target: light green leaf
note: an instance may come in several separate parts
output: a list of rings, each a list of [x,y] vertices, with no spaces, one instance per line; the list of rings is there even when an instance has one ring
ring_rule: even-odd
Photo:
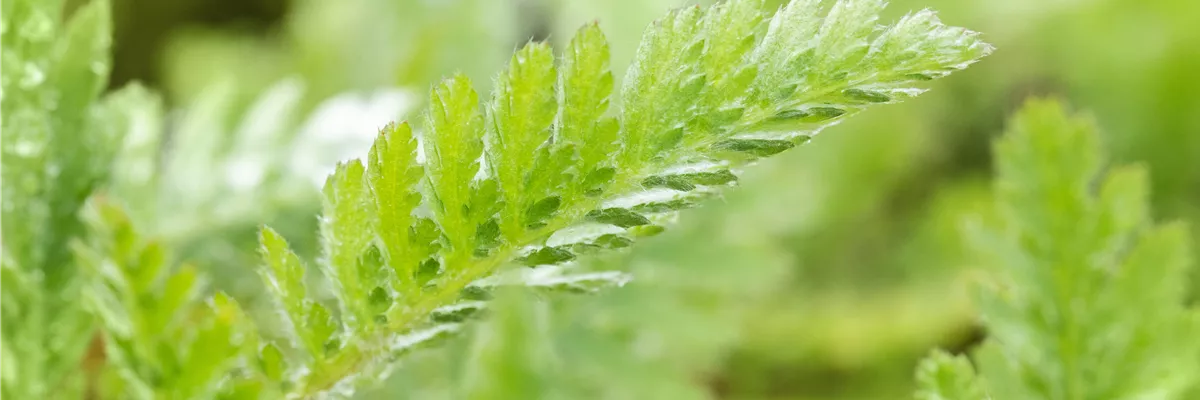
[[[644,162],[677,144],[679,138],[677,131],[688,117],[687,111],[696,100],[695,93],[684,93],[704,87],[706,76],[695,63],[699,58],[704,45],[703,38],[699,36],[701,9],[697,7],[689,7],[672,12],[645,32],[636,57],[626,76],[621,90],[622,110],[622,133],[620,139],[624,144],[621,162],[623,167],[630,167],[636,170]]]
[[[518,51],[499,78],[483,116],[479,97],[468,79],[458,74],[435,86],[418,136],[422,149],[413,157],[407,128],[390,128],[369,156],[365,191],[360,161],[343,164],[326,185],[326,208],[321,220],[326,259],[323,266],[343,310],[332,324],[352,327],[326,344],[326,357],[290,368],[311,372],[291,386],[298,397],[328,394],[384,372],[395,353],[440,336],[421,332],[457,332],[456,322],[437,312],[465,300],[478,300],[483,280],[521,265],[568,269],[582,254],[630,247],[637,238],[656,235],[671,227],[676,213],[732,187],[747,164],[799,145],[824,128],[877,103],[891,103],[921,93],[915,84],[965,67],[991,51],[973,32],[941,25],[927,12],[885,28],[878,25],[879,0],[838,1],[826,17],[819,2],[796,1],[771,20],[753,0],[679,9],[648,28],[620,93],[620,111],[608,109],[614,91],[607,44],[595,24],[582,27],[557,65],[548,45],[531,44]],[[566,271],[558,283],[541,286],[588,292],[622,279],[592,279]],[[381,246],[398,283],[391,285],[401,296],[380,289],[374,246]],[[374,316],[383,323],[366,330],[361,328]],[[395,302],[383,315],[373,315],[388,300]],[[413,185],[419,171],[425,184],[418,192]],[[300,329],[327,331],[324,323]],[[422,159],[423,172],[411,160]]]
[[[499,185],[505,205],[501,215],[501,231],[506,241],[518,241],[525,231],[524,212],[543,193],[529,193],[530,180],[546,180],[544,176],[536,176],[533,168],[538,148],[544,145],[549,146],[552,125],[557,109],[555,86],[557,76],[554,64],[554,56],[548,43],[531,43],[515,53],[507,68],[498,78],[489,111],[489,161]]]
[[[427,250],[410,246],[410,231],[415,222],[414,212],[421,202],[419,186],[425,170],[415,161],[418,143],[408,123],[383,127],[369,155],[367,173],[378,218],[376,227],[387,253],[388,262],[395,277],[394,288],[406,296],[415,296],[419,288],[415,276],[419,264],[431,255]]]
[[[986,400],[990,398],[984,392],[972,365],[965,356],[954,356],[941,351],[936,351],[920,362],[917,368],[916,379],[921,388],[916,394],[916,399],[923,400]]]
[[[483,151],[483,119],[479,110],[478,96],[466,76],[458,75],[438,85],[431,95],[431,108],[427,114],[425,150],[429,180],[436,200],[434,211],[446,240],[450,253],[448,257],[456,262],[465,261],[474,251],[475,224],[470,215],[471,194],[472,182],[479,168],[478,159]]]
[[[1187,229],[1177,224],[1154,227],[1149,216],[1146,174],[1139,168],[1119,168],[1102,174],[1099,135],[1087,119],[1069,115],[1061,104],[1052,100],[1031,100],[1010,120],[1008,131],[995,145],[997,163],[996,202],[1003,219],[1002,226],[975,229],[976,240],[998,281],[979,294],[980,309],[990,338],[977,354],[980,375],[995,398],[1061,399],[1131,399],[1142,398],[1181,399],[1200,382],[1200,344],[1194,339],[1199,332],[1192,311],[1185,307],[1185,280],[1191,260]]]
[[[325,260],[321,263],[322,269],[330,281],[341,306],[344,324],[352,331],[366,329],[374,318],[367,301],[370,290],[382,282],[381,271],[368,263],[364,263],[362,257],[374,236],[369,195],[364,175],[365,169],[359,160],[339,164],[334,174],[326,181],[324,189],[324,211],[321,224]]]
[[[556,138],[566,143],[574,144],[578,150],[580,158],[578,169],[580,176],[588,176],[598,169],[611,166],[612,153],[618,149],[616,120],[606,116],[613,87],[613,76],[609,69],[609,49],[603,33],[596,23],[591,23],[580,28],[565,49],[559,80],[559,120]],[[584,186],[578,191],[586,191],[592,187]]]
[[[195,268],[185,265],[168,274],[169,258],[160,245],[141,237],[124,211],[116,205],[101,199],[92,199],[84,214],[89,228],[88,241],[74,241],[73,249],[90,285],[84,291],[88,310],[102,321],[106,368],[119,376],[124,386],[104,387],[108,395],[118,395],[141,399],[210,397],[218,391],[226,376],[251,346],[247,337],[247,322],[235,302],[222,293],[217,293],[207,305],[199,299],[204,285]]]

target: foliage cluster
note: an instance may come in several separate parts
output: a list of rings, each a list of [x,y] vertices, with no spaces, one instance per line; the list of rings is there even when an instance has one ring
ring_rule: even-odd
[[[341,82],[320,77],[351,69],[323,51],[354,46],[298,47],[302,79],[281,82],[255,100],[243,118],[229,108],[247,94],[228,84],[205,88],[169,133],[158,95],[137,85],[102,95],[109,68],[110,19],[107,1],[94,0],[65,16],[60,1],[14,1],[4,3],[3,144],[3,395],[12,397],[255,398],[351,397],[385,376],[396,375],[387,388],[413,397],[700,398],[709,396],[727,348],[769,308],[767,296],[787,274],[785,251],[772,244],[774,218],[800,213],[788,204],[758,202],[759,196],[724,196],[757,169],[780,171],[780,164],[746,168],[808,141],[820,131],[876,104],[896,103],[921,93],[920,85],[968,66],[992,50],[974,32],[942,25],[930,10],[909,14],[890,25],[880,25],[881,0],[793,0],[771,15],[755,0],[677,9],[648,27],[623,79],[610,72],[610,44],[595,22],[580,28],[557,57],[548,43],[529,43],[515,53],[484,100],[462,73],[435,85],[416,123],[400,122],[381,129],[364,159],[339,162],[317,197],[295,190],[308,174],[322,171],[299,141],[290,160],[272,151],[320,100],[343,88],[377,85],[394,65]],[[1012,132],[999,144],[998,229],[978,229],[976,241],[1000,267],[997,281],[978,297],[990,338],[973,359],[937,353],[919,367],[923,398],[1184,398],[1195,385],[1197,316],[1183,305],[1188,236],[1181,226],[1151,227],[1143,172],[1117,169],[1094,195],[1097,135],[1050,103],[1034,103],[1012,121]],[[231,296],[210,290],[207,264],[219,260],[235,265],[258,263],[266,296]],[[207,239],[206,234],[271,220],[258,233],[261,261],[242,259],[229,238]],[[323,208],[315,227],[296,222],[285,208],[304,214],[313,200]],[[321,43],[299,23],[293,27],[298,45]],[[1110,367],[1112,363],[1157,366],[1132,375]],[[298,251],[286,238],[317,243],[317,255]],[[703,214],[688,210],[724,198]],[[435,66],[404,75],[413,82]],[[199,257],[203,269],[181,260]],[[389,120],[403,112],[392,103]]]

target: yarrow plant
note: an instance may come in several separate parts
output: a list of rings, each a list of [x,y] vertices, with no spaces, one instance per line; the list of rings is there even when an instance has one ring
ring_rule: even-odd
[[[1146,171],[1138,167],[1119,167],[1102,174],[1098,135],[1089,120],[1067,115],[1062,105],[1052,100],[1033,100],[1009,122],[1009,131],[994,145],[997,160],[996,201],[1002,224],[986,228],[976,224],[971,231],[999,282],[979,290],[979,306],[989,337],[971,359],[937,352],[923,362],[918,371],[921,399],[1193,399],[1200,377],[1200,314],[1185,305],[1186,278],[1191,258],[1187,228],[1178,223],[1157,225],[1150,219]]]
[[[338,301],[333,311],[314,299],[305,287],[304,266],[274,231],[263,229],[264,279],[276,297],[290,337],[281,347],[298,350],[288,360],[289,392],[303,396],[355,387],[356,379],[374,379],[399,352],[424,339],[457,329],[455,323],[483,306],[490,286],[508,283],[586,291],[629,278],[618,274],[571,274],[571,262],[587,253],[630,246],[637,238],[662,232],[679,210],[689,208],[735,184],[742,167],[805,142],[818,131],[874,104],[897,102],[921,92],[914,86],[962,68],[991,51],[971,31],[944,26],[928,11],[912,14],[887,27],[877,24],[881,1],[841,1],[823,15],[820,1],[795,1],[768,18],[754,1],[733,1],[706,8],[692,7],[675,11],[649,28],[619,92],[614,90],[605,40],[595,24],[582,27],[557,62],[548,45],[534,42],[519,50],[498,78],[491,98],[482,102],[467,78],[455,76],[435,86],[418,134],[408,122],[383,128],[365,163],[357,160],[342,164],[325,184],[325,210],[320,220],[324,249],[319,266]]]
[[[108,2],[97,1],[81,6],[64,25],[60,2],[7,1],[2,4],[0,100],[2,139],[1,151],[3,247],[0,278],[3,319],[0,366],[1,393],[7,398],[44,398],[53,392],[69,396],[83,392],[84,383],[78,365],[92,337],[92,319],[78,299],[78,291],[86,284],[73,265],[67,242],[82,233],[84,227],[75,215],[90,192],[102,183],[120,140],[113,103],[98,97],[105,85],[110,63],[109,49],[111,28]]]
[[[32,296],[49,287],[41,272],[64,264],[84,272],[89,301],[80,326],[99,318],[110,390],[142,398],[227,397],[231,398],[344,396],[388,373],[396,358],[415,346],[458,330],[466,317],[486,307],[492,288],[506,284],[589,293],[636,278],[619,272],[578,272],[573,264],[590,254],[626,248],[669,227],[678,213],[735,186],[744,167],[803,143],[824,129],[875,104],[895,103],[921,93],[920,85],[966,67],[992,50],[972,31],[943,25],[930,10],[910,14],[889,25],[879,25],[881,0],[793,1],[770,16],[754,0],[741,0],[674,11],[648,28],[621,88],[614,87],[607,42],[595,23],[582,27],[558,58],[546,43],[531,43],[517,51],[484,100],[465,76],[454,76],[436,85],[418,124],[403,122],[383,127],[365,160],[342,162],[324,184],[324,209],[319,219],[322,252],[316,264],[333,299],[321,298],[305,263],[278,232],[266,227],[261,230],[262,277],[278,313],[262,326],[281,326],[278,336],[260,342],[234,303],[221,294],[204,304],[191,295],[197,286],[193,269],[164,272],[174,261],[143,240],[115,208],[98,199],[87,215],[92,229],[86,234],[75,215],[84,197],[101,177],[77,185],[74,180],[105,169],[73,168],[82,158],[15,158],[33,163],[9,162],[28,138],[53,151],[87,148],[77,143],[58,143],[80,132],[66,125],[46,131],[15,124],[9,110],[74,110],[78,115],[40,117],[39,121],[75,121],[103,110],[91,105],[106,75],[90,61],[107,58],[107,4],[94,1],[72,18],[63,45],[37,55],[63,57],[61,83],[77,75],[88,77],[88,93],[63,90],[58,109],[17,101],[58,88],[17,83],[29,80],[24,59],[11,57],[8,51],[34,49],[30,15],[46,14],[52,39],[59,8],[29,1],[5,2],[5,167],[5,395],[39,395],[70,370],[86,338],[72,338],[53,377],[37,368],[19,368],[38,377],[10,377],[11,365],[43,365],[36,354],[16,354],[10,338],[34,340],[51,326],[8,304],[39,307],[42,316],[51,306]],[[77,236],[74,255],[52,259],[25,248],[44,223],[12,224],[15,203],[46,210],[70,229],[44,236],[56,240]],[[35,283],[30,296],[9,300],[9,274]],[[61,163],[80,175],[35,173]],[[88,52],[69,46],[88,37],[98,41]],[[32,185],[48,185],[49,191],[22,191]],[[31,178],[9,179],[13,169]],[[88,137],[108,145],[116,138]],[[71,197],[61,205],[59,190]]]

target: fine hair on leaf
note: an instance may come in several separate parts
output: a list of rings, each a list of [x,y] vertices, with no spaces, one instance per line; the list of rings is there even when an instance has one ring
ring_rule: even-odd
[[[825,8],[820,0],[795,0],[771,15],[755,0],[740,0],[674,10],[648,27],[621,87],[615,87],[606,38],[595,23],[582,26],[557,57],[546,43],[529,43],[515,52],[489,94],[480,94],[464,75],[455,75],[433,86],[428,107],[415,122],[400,122],[383,128],[365,161],[346,161],[327,179],[321,229],[324,250],[316,268],[330,284],[337,308],[315,300],[305,284],[303,261],[269,227],[262,230],[263,277],[274,295],[289,338],[278,345],[290,349],[286,367],[295,381],[280,389],[297,396],[344,392],[385,370],[392,359],[422,342],[454,332],[495,286],[512,284],[572,290],[572,265],[591,253],[624,247],[669,228],[678,211],[695,206],[737,184],[739,173],[756,161],[802,144],[824,129],[874,105],[898,102],[921,93],[925,82],[964,68],[992,51],[974,32],[942,24],[930,10],[909,14],[889,25],[880,25],[878,15],[885,3],[877,0],[842,0]],[[630,278],[619,273],[588,284],[595,288],[619,284]],[[553,277],[530,278],[519,270],[555,267]]]

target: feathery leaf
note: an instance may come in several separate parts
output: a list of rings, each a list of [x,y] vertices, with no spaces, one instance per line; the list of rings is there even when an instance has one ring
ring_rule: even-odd
[[[548,45],[531,43],[516,52],[485,106],[466,77],[453,76],[434,87],[423,124],[413,136],[419,138],[421,153],[415,156],[407,124],[384,128],[365,168],[356,160],[342,166],[326,183],[326,211],[322,218],[326,255],[321,266],[343,311],[337,319],[346,342],[328,348],[329,358],[288,369],[307,372],[293,388],[293,394],[339,393],[383,372],[394,355],[418,345],[414,338],[432,338],[453,330],[496,285],[523,284],[588,292],[604,283],[628,281],[627,274],[573,276],[571,264],[582,255],[630,246],[636,238],[655,235],[668,228],[677,213],[736,184],[740,170],[752,162],[799,145],[824,128],[874,104],[895,102],[919,93],[916,84],[965,67],[991,51],[973,32],[944,26],[927,12],[914,14],[885,29],[876,24],[882,1],[841,0],[823,17],[816,1],[796,1],[771,19],[754,0],[675,10],[648,28],[622,88],[613,88],[606,41],[594,23],[581,28],[557,65]],[[552,279],[518,272],[528,267],[551,272]],[[619,111],[609,107],[618,92]]]
[[[1003,226],[973,229],[976,242],[995,270],[999,282],[979,294],[980,307],[990,338],[976,354],[982,384],[993,398],[1054,399],[1185,398],[1200,376],[1200,344],[1194,339],[1200,331],[1200,321],[1185,305],[1185,277],[1191,261],[1188,232],[1181,224],[1154,225],[1148,211],[1147,175],[1141,168],[1121,167],[1102,174],[1099,137],[1088,119],[1068,115],[1060,103],[1050,100],[1032,100],[1010,120],[1007,134],[994,145],[997,157],[996,202],[1003,219]],[[925,391],[932,391],[931,382],[925,382]]]

